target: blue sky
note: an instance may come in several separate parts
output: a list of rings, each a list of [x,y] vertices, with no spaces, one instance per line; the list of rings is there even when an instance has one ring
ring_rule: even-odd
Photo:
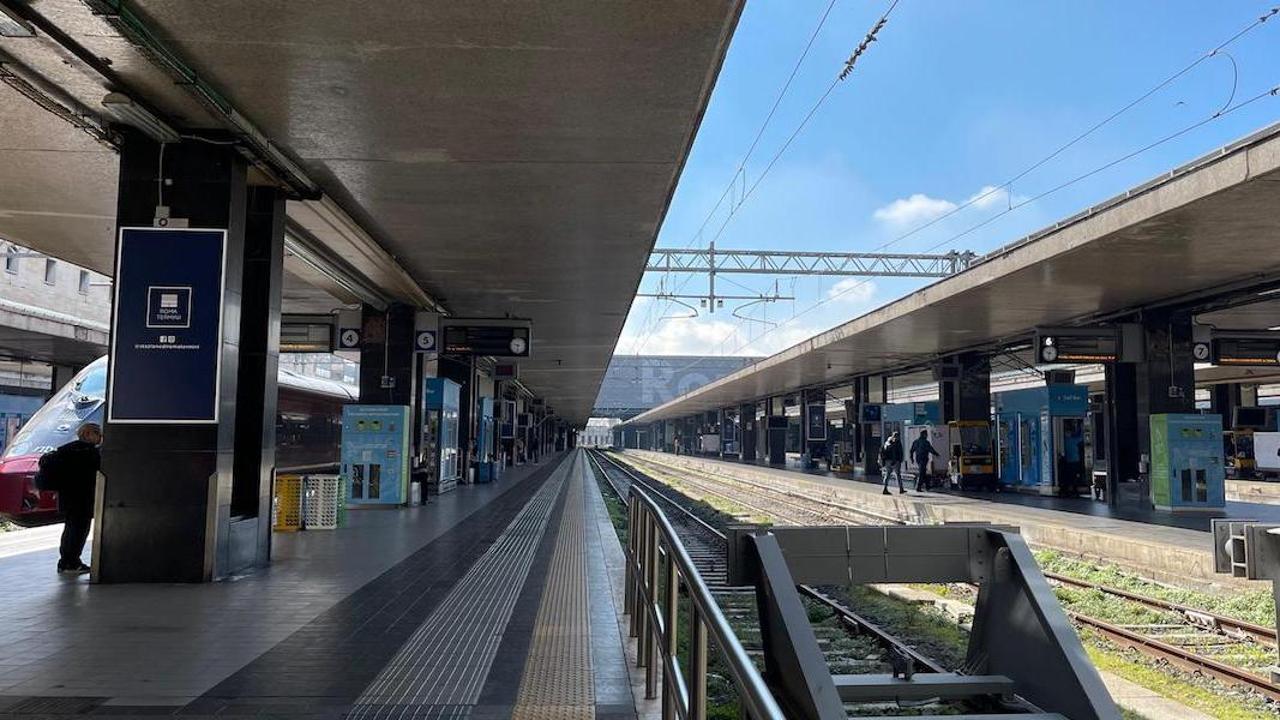
[[[1280,119],[1280,97],[1268,97],[1046,197],[1033,200],[958,239],[956,235],[1025,200],[1214,115],[1233,98],[1236,104],[1280,84],[1280,14],[1196,68],[1018,182],[906,238],[901,237],[984,190],[1008,180],[1218,45],[1270,10],[1275,3],[1227,1],[1067,2],[901,0],[879,37],[745,201],[724,203],[697,234],[727,186],[830,0],[749,0],[660,235],[659,247],[703,246],[722,228],[718,248],[871,251],[888,243],[887,252],[987,251],[1023,236]],[[768,355],[912,291],[924,281],[779,277],[777,287],[797,300],[759,305],[742,312],[780,325],[740,321],[730,314],[736,302],[693,319],[659,320],[690,312],[662,301],[636,299],[617,353]],[[841,69],[844,61],[889,3],[838,0],[738,182],[737,196],[757,182],[765,167]],[[721,275],[718,290],[742,294],[773,290],[774,277]],[[675,275],[664,280],[689,292],[704,292],[706,278]],[[663,277],[651,273],[641,292],[656,292]]]

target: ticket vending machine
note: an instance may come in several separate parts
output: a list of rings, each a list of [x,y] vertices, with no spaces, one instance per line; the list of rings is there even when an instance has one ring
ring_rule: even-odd
[[[477,464],[476,479],[478,483],[491,482],[496,479],[496,475],[498,471],[496,444],[496,430],[494,416],[494,399],[489,397],[479,397],[477,405],[477,427],[476,450]]]
[[[394,505],[403,504],[408,501],[410,410],[409,406],[347,405],[343,407],[343,419],[341,445],[341,472],[347,484],[348,496],[352,504]]]
[[[460,473],[459,442],[460,400],[460,385],[452,380],[441,378],[428,378],[425,383],[423,400],[424,416],[420,446],[424,456],[427,475],[427,491],[438,495],[452,490],[456,487]]]
[[[1225,508],[1225,470],[1223,460],[1221,415],[1181,414],[1155,414],[1150,416],[1151,454],[1150,486],[1153,505],[1158,509],[1176,512],[1191,512],[1221,510]]]

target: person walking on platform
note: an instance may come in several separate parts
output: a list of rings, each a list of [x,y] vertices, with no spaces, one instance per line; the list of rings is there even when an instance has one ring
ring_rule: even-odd
[[[890,436],[882,448],[880,454],[880,460],[883,470],[883,485],[882,494],[890,494],[889,481],[891,475],[896,475],[898,490],[900,494],[906,493],[902,480],[901,469],[904,458],[903,446],[898,434],[895,430]]]
[[[77,439],[65,444],[41,457],[39,473],[44,477],[43,483],[57,490],[60,509],[64,517],[64,525],[60,545],[60,558],[56,567],[59,573],[80,574],[89,573],[90,567],[82,562],[81,555],[89,533],[95,503],[97,475],[100,468],[100,446],[103,432],[98,424],[86,422],[77,429]]]
[[[938,456],[939,454],[929,441],[927,430],[921,430],[919,437],[914,442],[910,449],[911,457],[917,467],[917,472],[915,488],[918,491],[929,488],[928,465],[931,456]]]

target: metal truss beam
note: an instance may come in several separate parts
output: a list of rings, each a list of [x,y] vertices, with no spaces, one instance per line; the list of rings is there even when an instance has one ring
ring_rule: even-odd
[[[942,254],[804,252],[795,251],[724,250],[711,247],[698,249],[657,248],[651,254],[645,271],[654,272],[762,274],[768,275],[944,278],[964,270],[978,257],[972,251],[953,251]]]

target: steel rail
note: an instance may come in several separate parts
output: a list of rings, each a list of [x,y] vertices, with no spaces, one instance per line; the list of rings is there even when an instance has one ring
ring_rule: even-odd
[[[646,671],[646,697],[657,698],[657,672],[661,664],[663,717],[700,720],[706,718],[708,639],[719,647],[747,715],[757,720],[785,720],[786,716],[729,623],[669,519],[641,483],[633,482],[628,491],[628,522],[626,607],[631,619],[631,635],[639,640],[638,659]],[[690,601],[689,680],[685,678],[676,640],[681,586]]]
[[[1280,686],[1247,670],[1234,667],[1205,656],[1087,615],[1063,608],[1065,613],[1075,622],[1095,629],[1119,645],[1126,646],[1193,672],[1203,672],[1227,683],[1259,692],[1269,698],[1280,700]],[[1046,577],[1082,587],[1090,587],[1103,592],[1164,609],[1189,612],[1216,619],[1222,618],[1224,624],[1275,643],[1275,632],[1268,628],[1202,611],[1175,603],[1149,598],[1126,591],[1046,572]],[[806,501],[816,504],[833,504],[821,498],[802,496]],[[661,463],[654,463],[662,467],[693,474],[686,468],[677,468]]]
[[[1195,618],[1203,618],[1214,626],[1211,628],[1221,630],[1230,637],[1234,637],[1230,631],[1235,631],[1257,642],[1273,645],[1277,645],[1277,633],[1275,629],[1174,602],[1141,595],[1130,591],[1047,571],[1042,571],[1046,578],[1064,584],[1087,589],[1094,589],[1109,595],[1116,596],[1152,608],[1182,613],[1190,619],[1192,625],[1197,625]]]
[[[1280,701],[1280,686],[1241,668],[1237,668],[1114,624],[1076,612],[1064,609],[1069,618],[1081,624],[1094,629],[1110,639],[1118,645],[1130,647],[1150,656],[1167,661],[1186,670],[1203,673],[1230,684],[1256,691],[1273,700]]]
[[[856,634],[869,637],[886,650],[896,650],[912,658],[921,671],[943,673],[947,671],[943,666],[886,630],[850,609],[837,600],[808,585],[798,585],[799,591],[812,600],[831,609],[841,620],[848,630]],[[659,496],[726,542],[727,538],[724,534],[672,499],[659,493]],[[650,487],[648,483],[641,479],[614,457],[604,453],[598,453],[613,466],[628,476],[632,482],[645,487]]]

